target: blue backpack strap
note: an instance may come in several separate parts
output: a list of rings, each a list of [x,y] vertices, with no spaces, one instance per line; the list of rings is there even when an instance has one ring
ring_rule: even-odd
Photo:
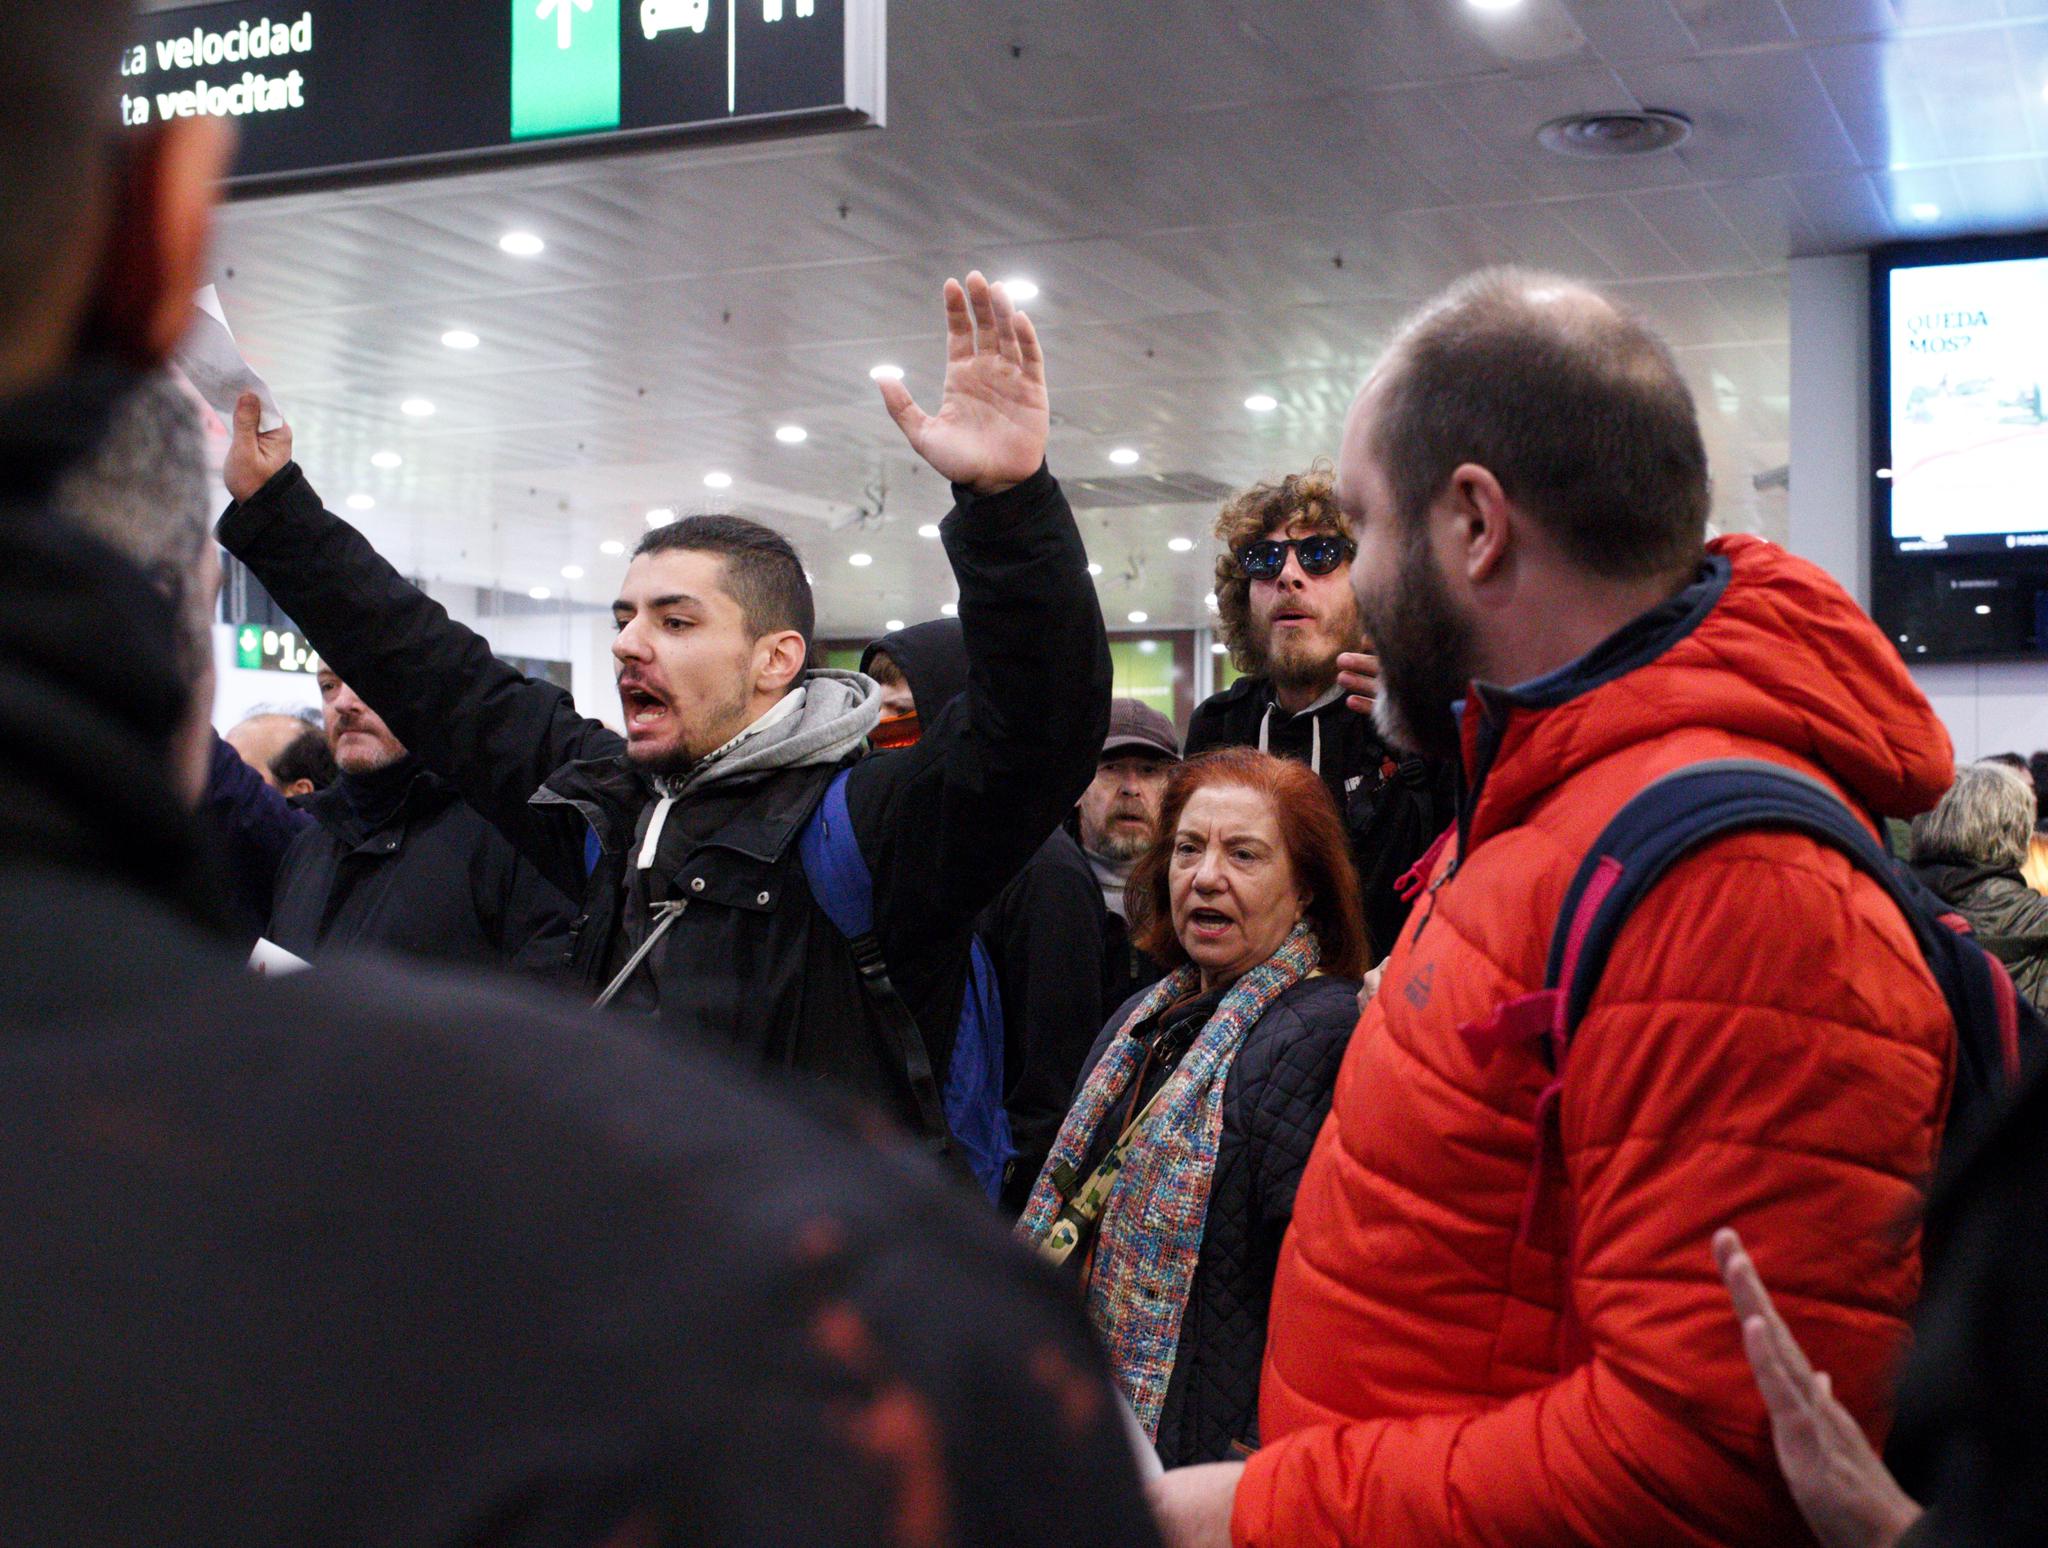
[[[991,1202],[998,1202],[1008,1166],[1016,1153],[1005,1103],[1005,1028],[997,972],[985,944],[978,935],[970,939],[968,974],[943,1100],[948,1124],[965,1164]]]
[[[2024,1044],[2031,1053],[2044,1037],[2040,1021],[2020,1002],[2004,966],[1968,938],[1968,925],[1907,872],[1832,790],[1811,776],[1765,761],[1735,759],[1698,763],[1665,776],[1638,793],[1611,819],[1580,864],[1567,890],[1551,939],[1543,989],[1503,1003],[1485,1020],[1458,1031],[1482,1063],[1509,1042],[1535,1041],[1554,1072],[1534,1112],[1538,1141],[1518,1238],[1551,1254],[1569,1252],[1573,1223],[1565,1192],[1559,1112],[1566,1055],[1621,930],[1646,893],[1682,859],[1730,833],[1759,830],[1795,831],[1836,850],[1887,890],[1911,928],[1958,1027],[1958,1064],[1950,1111],[1950,1131],[1973,1125],[2018,1078]],[[1560,1363],[1568,1369],[1584,1349],[1568,1297],[1560,1324]]]
[[[936,1154],[951,1154],[953,1146],[945,1109],[923,1037],[908,1006],[890,978],[874,926],[873,880],[858,845],[846,797],[850,768],[837,772],[798,836],[799,856],[813,899],[849,944],[865,995],[909,1089],[924,1141]]]
[[[1834,848],[1886,889],[1908,923],[1961,1031],[1996,1029],[1990,1061],[2001,1068],[1983,1073],[1998,1085],[2018,1077],[2020,1021],[2016,994],[2002,965],[1967,939],[1968,925],[1906,872],[1837,795],[1816,779],[1780,765],[1754,760],[1722,760],[1691,766],[1660,779],[1638,794],[1612,819],[1582,863],[1566,895],[1546,968],[1546,989],[1555,993],[1552,1054],[1557,1065],[1594,993],[1614,940],[1643,895],[1676,863],[1705,844],[1732,832],[1765,829],[1797,832]],[[1967,1035],[1960,1040],[1959,1057],[1969,1061],[1982,1053]]]
[[[873,933],[873,890],[871,876],[855,838],[847,798],[849,768],[833,775],[818,806],[800,831],[798,840],[801,864],[814,899],[842,935],[850,939]]]

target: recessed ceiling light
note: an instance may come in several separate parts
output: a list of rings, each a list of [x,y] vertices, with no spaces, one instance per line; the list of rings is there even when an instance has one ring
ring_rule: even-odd
[[[1225,656],[1228,652],[1228,647],[1220,642],[1213,642],[1210,648],[1212,656]]]
[[[353,493],[347,497],[345,502],[349,509],[359,511],[366,511],[375,507],[375,500],[366,493]]]
[[[885,622],[885,632],[894,633],[903,630],[906,626],[905,621],[898,619],[892,619]]]
[[[574,581],[583,578],[585,573],[583,567],[572,564],[563,567],[560,573],[563,579]]]
[[[600,544],[600,552],[608,556],[616,557],[624,554],[625,546],[622,542],[615,540],[606,540]]]
[[[808,432],[802,425],[786,424],[777,428],[774,433],[777,441],[783,444],[790,445],[800,444],[807,440]]]
[[[1974,610],[1977,615],[1982,616],[1989,616],[1993,609],[1987,604],[1977,604]]]
[[[902,367],[889,363],[883,363],[872,366],[868,374],[873,381],[901,381],[905,373]]]
[[[715,489],[725,489],[731,487],[733,479],[730,474],[720,471],[712,471],[704,475],[703,480],[705,487]]]
[[[848,563],[855,568],[866,568],[873,563],[872,555],[864,552],[856,552],[848,555]]]
[[[1502,13],[1516,9],[1522,4],[1522,0],[1466,0],[1472,9],[1488,13]]]
[[[957,616],[958,610],[957,604],[949,602],[941,605],[940,609],[941,615],[949,618]]]
[[[455,350],[471,350],[477,348],[481,342],[479,336],[473,332],[463,329],[452,329],[441,335],[441,341],[445,347]]]
[[[928,523],[918,527],[918,537],[929,540],[938,539],[941,535],[941,529],[936,523]]]
[[[1141,625],[1149,622],[1149,615],[1141,610],[1130,612],[1127,616],[1129,623],[1136,625]]]
[[[1171,551],[1178,553],[1184,553],[1192,551],[1195,546],[1194,541],[1184,536],[1176,536],[1168,540],[1168,546]]]
[[[1219,606],[1218,598],[1215,592],[1211,591],[1205,595],[1205,606],[1211,610],[1217,610]]]
[[[535,586],[529,590],[528,594],[531,599],[538,601],[550,600],[552,593],[551,589],[543,586]]]
[[[1128,466],[1137,463],[1140,459],[1140,453],[1131,447],[1119,447],[1109,451],[1108,460],[1114,464],[1122,466]]]
[[[386,450],[380,450],[372,455],[370,459],[373,466],[385,470],[393,470],[403,465],[403,458],[397,453]]]
[[[1103,567],[1098,563],[1092,562],[1087,565],[1087,573],[1092,576],[1097,577],[1103,575]]]
[[[999,281],[1013,303],[1024,304],[1036,299],[1040,293],[1040,287],[1032,280],[1022,277],[1013,277]]]
[[[1893,470],[1888,467],[1876,469],[1875,477],[1880,480],[1890,480],[1894,477]]]
[[[1277,407],[1277,399],[1267,393],[1255,393],[1244,400],[1245,408],[1256,413],[1266,413],[1274,411]]]
[[[505,234],[499,240],[499,248],[509,255],[525,257],[537,256],[545,250],[545,242],[532,232],[514,230]]]
[[[1910,204],[1908,212],[1913,219],[1919,221],[1930,221],[1940,218],[1942,208],[1936,203],[1921,201]]]
[[[649,510],[646,514],[645,520],[648,527],[655,528],[667,524],[675,519],[676,513],[672,508],[658,507]]]
[[[403,401],[400,405],[402,413],[410,417],[420,418],[431,417],[437,411],[432,401],[422,398],[410,398]]]

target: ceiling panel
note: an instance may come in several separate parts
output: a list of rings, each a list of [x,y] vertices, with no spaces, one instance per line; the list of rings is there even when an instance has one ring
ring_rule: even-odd
[[[1510,13],[1483,13],[1461,0],[1158,0],[1141,8],[1065,0],[894,0],[887,129],[799,140],[690,148],[240,204],[225,213],[215,272],[236,330],[294,418],[302,458],[330,497],[368,496],[363,526],[407,569],[453,584],[555,589],[572,606],[608,601],[623,563],[597,546],[636,541],[649,506],[767,512],[807,554],[828,632],[858,635],[951,599],[942,553],[916,530],[943,512],[948,492],[906,452],[866,371],[892,360],[929,406],[943,365],[938,286],[971,265],[1035,279],[1056,412],[1052,464],[1075,477],[1187,472],[1233,487],[1334,453],[1349,399],[1407,310],[1473,266],[1510,261],[1560,268],[1606,284],[1664,328],[1697,398],[1715,467],[1717,522],[1783,536],[1784,494],[1752,485],[1786,460],[1786,258],[1918,235],[2048,225],[2048,0],[1528,0]],[[1206,622],[1209,508],[1171,503],[1082,514],[1111,621],[1137,608],[1168,625]],[[1683,149],[1620,162],[1565,160],[1539,148],[1535,130],[1558,114],[1640,106],[1686,112],[1696,131]],[[540,258],[508,258],[495,243],[514,227],[545,237]],[[438,343],[452,326],[482,337],[468,353]],[[399,411],[415,395],[436,403],[429,420]],[[787,422],[810,432],[799,447],[773,439]],[[401,452],[401,469],[374,469],[377,450]],[[1270,414],[1244,408],[1254,391],[1278,400]]]

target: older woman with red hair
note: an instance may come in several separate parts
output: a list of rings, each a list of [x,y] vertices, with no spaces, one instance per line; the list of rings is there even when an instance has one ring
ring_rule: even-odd
[[[1107,1348],[1116,1379],[1167,1467],[1219,1459],[1256,1444],[1257,1400],[1270,1290],[1293,1199],[1356,1016],[1356,993],[1370,954],[1345,832],[1323,783],[1304,765],[1235,747],[1178,767],[1164,797],[1158,833],[1126,885],[1135,944],[1173,971],[1116,1013],[1104,1029],[1018,1231],[1079,1276],[1087,1312]]]

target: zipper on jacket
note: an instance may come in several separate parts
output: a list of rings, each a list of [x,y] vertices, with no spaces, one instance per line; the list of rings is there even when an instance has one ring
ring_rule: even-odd
[[[1462,863],[1462,852],[1452,860],[1441,876],[1430,886],[1427,896],[1427,906],[1422,918],[1417,925],[1411,944],[1419,944],[1423,934],[1432,918],[1436,907],[1437,894],[1457,873]]]

